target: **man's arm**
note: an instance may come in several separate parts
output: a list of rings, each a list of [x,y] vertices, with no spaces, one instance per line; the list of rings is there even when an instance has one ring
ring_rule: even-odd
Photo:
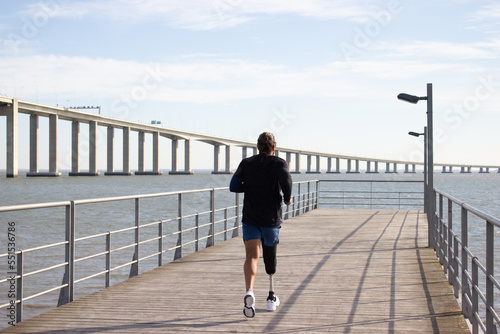
[[[288,164],[285,162],[282,169],[279,174],[279,181],[283,195],[284,204],[289,205],[291,204],[292,180],[291,175],[289,171]]]
[[[229,187],[231,192],[241,193],[244,191],[243,188],[243,183],[241,179],[238,176],[234,175],[233,176],[230,182],[230,186]]]

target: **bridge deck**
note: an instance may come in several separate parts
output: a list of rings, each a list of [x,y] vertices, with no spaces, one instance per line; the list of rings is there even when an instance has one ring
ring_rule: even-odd
[[[8,333],[93,333],[244,332],[295,333],[302,332],[387,333],[400,332],[439,333],[469,333],[468,328],[432,250],[425,248],[427,231],[424,213],[417,211],[338,210],[318,209],[286,221],[281,233],[278,269],[275,279],[276,292],[283,303],[276,312],[265,312],[265,300],[269,283],[261,262],[255,289],[257,300],[256,318],[248,319],[242,315],[244,284],[242,272],[243,248],[241,238],[236,238],[146,273],[4,330]]]

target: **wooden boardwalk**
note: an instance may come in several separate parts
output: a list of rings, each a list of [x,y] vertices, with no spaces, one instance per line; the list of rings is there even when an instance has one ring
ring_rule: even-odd
[[[175,332],[198,333],[322,333],[327,332],[350,333],[468,333],[469,329],[432,250],[427,248],[425,215],[420,211],[364,210],[340,210],[318,209],[286,221],[282,228],[279,248],[278,271],[275,277],[275,287],[282,304],[276,312],[266,312],[265,303],[269,282],[261,262],[255,289],[256,298],[256,318],[248,319],[242,315],[244,288],[242,269],[244,248],[240,237],[209,248],[36,317],[1,332],[8,333],[168,333]]]

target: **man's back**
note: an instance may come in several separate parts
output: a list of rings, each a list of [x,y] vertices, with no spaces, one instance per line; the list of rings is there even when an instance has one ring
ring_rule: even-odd
[[[231,191],[242,191],[245,193],[243,213],[243,221],[253,224],[263,226],[275,226],[280,224],[281,212],[281,203],[282,197],[279,190],[283,191],[285,201],[289,201],[291,194],[292,181],[286,161],[273,155],[263,154],[258,154],[242,161],[234,175],[231,184]],[[235,186],[241,183],[241,187]]]

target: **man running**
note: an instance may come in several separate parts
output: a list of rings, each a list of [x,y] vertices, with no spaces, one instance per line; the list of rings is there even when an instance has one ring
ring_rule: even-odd
[[[276,253],[279,240],[279,232],[282,222],[281,213],[282,191],[284,203],[289,206],[291,202],[292,181],[287,162],[274,155],[276,144],[273,134],[266,131],[259,136],[257,144],[259,154],[242,160],[230,183],[230,192],[244,192],[244,200],[242,224],[243,228],[243,239],[245,244],[246,258],[244,265],[244,273],[247,292],[244,297],[244,307],[243,312],[246,317],[255,317],[255,296],[253,292],[261,243],[266,273],[270,276],[270,289],[267,301],[267,311],[274,311],[280,303],[279,298],[274,294],[273,279],[277,264]]]

